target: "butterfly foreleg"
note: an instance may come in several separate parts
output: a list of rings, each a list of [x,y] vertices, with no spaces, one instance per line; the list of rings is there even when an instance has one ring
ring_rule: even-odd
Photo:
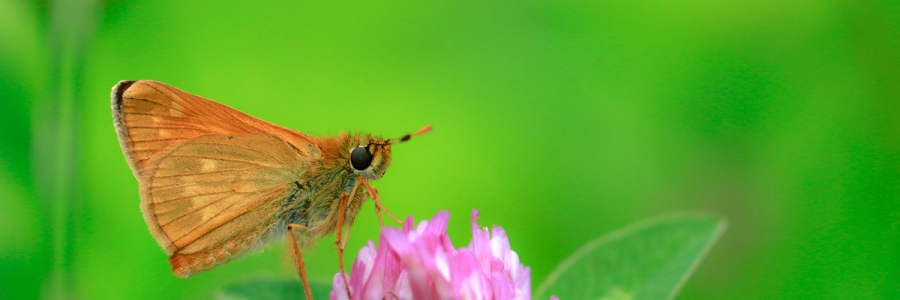
[[[305,270],[305,264],[302,259],[302,255],[300,250],[297,244],[293,231],[295,228],[304,230],[309,228],[305,226],[298,224],[288,224],[288,234],[289,242],[293,251],[296,262],[298,269],[299,276],[300,276],[304,286],[304,290],[307,300],[313,300],[312,292],[311,292]]]
[[[381,223],[382,227],[384,226],[380,212],[383,210],[389,217],[399,224],[404,224],[392,214],[391,214],[389,210],[384,206],[380,200],[380,198],[376,188],[371,186],[362,176],[358,179],[360,179],[367,189],[370,195],[373,199],[375,203],[376,214],[378,215],[380,223]]]

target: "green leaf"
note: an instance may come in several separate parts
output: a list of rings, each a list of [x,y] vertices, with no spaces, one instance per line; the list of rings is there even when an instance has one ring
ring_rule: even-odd
[[[216,295],[216,299],[223,300],[268,300],[291,299],[305,299],[304,289],[302,284],[299,279],[281,278],[283,279],[265,279],[261,278],[241,281],[224,287],[219,290]],[[329,294],[331,290],[331,284],[311,282],[310,285],[314,299],[329,299]]]
[[[644,220],[591,241],[562,262],[537,289],[535,299],[547,299],[551,294],[563,299],[672,299],[727,226],[724,219],[706,214],[676,214]]]

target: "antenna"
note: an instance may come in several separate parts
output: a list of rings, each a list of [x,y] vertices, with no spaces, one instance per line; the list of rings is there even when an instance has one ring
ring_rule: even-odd
[[[411,137],[421,135],[427,133],[432,130],[432,126],[431,125],[427,125],[413,133],[409,134],[403,136],[398,138],[394,138],[387,141],[387,144],[394,144],[407,141],[411,139]]]

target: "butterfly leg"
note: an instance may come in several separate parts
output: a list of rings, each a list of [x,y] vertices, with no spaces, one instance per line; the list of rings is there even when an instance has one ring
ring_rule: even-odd
[[[345,249],[352,227],[352,223],[351,223],[347,225],[346,233],[345,233],[342,241],[339,247],[341,248],[339,249]]]
[[[384,228],[384,224],[379,205],[378,206],[376,202],[375,209],[375,211],[378,218],[379,222],[382,228],[383,226]]]
[[[360,179],[367,189],[370,195],[375,202],[376,206],[376,212],[383,227],[383,222],[381,222],[381,218],[380,211],[382,210],[392,219],[396,222],[402,225],[403,224],[400,220],[393,216],[387,208],[381,203],[379,195],[376,188],[372,187],[364,178],[360,177]]]
[[[336,234],[336,238],[335,242],[337,246],[337,250],[339,258],[339,263],[341,272],[341,276],[344,282],[348,298],[352,298],[352,294],[350,290],[349,282],[347,274],[345,270],[343,255],[344,249],[341,238],[345,212],[350,198],[346,193],[342,193],[340,199],[338,214],[338,226]]]
[[[289,242],[294,253],[294,254],[298,268],[298,272],[300,276],[304,286],[304,290],[307,300],[313,300],[312,292],[311,292],[305,270],[305,264],[302,259],[302,255],[295,238],[293,232],[293,228],[302,229],[307,229],[307,227],[299,224],[288,224],[288,234]]]
[[[352,228],[352,224],[347,224],[347,231],[342,241],[342,230],[344,223],[346,211],[350,201],[353,199],[360,184],[357,180],[348,196],[345,192],[340,195],[337,224],[338,224],[335,243],[337,247],[337,251],[339,256],[339,263],[342,277],[349,298],[352,298],[352,294],[350,289],[348,277],[345,269],[343,256],[346,243],[349,236],[349,232]]]

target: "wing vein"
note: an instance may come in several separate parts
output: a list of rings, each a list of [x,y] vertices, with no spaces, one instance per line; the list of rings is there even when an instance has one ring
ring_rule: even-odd
[[[240,203],[240,201],[235,201],[235,202],[226,207],[226,208],[219,211],[196,226],[176,239],[171,240],[173,241],[177,241],[183,238],[198,228],[208,223],[220,215],[224,212],[229,210],[236,205]],[[232,221],[237,218],[258,208],[262,203],[261,201],[260,203],[236,215],[231,219],[224,222],[225,223]],[[193,240],[196,241],[202,238],[215,230],[209,230]],[[184,216],[180,216],[180,218]]]
[[[174,101],[176,100],[168,94],[163,92],[156,87],[150,84],[144,84],[155,90],[159,93],[165,95],[169,100],[173,102],[180,103],[187,109],[191,111],[194,115],[203,115],[201,114],[200,114],[191,107],[189,107],[186,105],[184,105],[188,103],[182,103],[178,101]],[[172,90],[167,88],[167,90],[171,93],[175,94],[176,92],[172,91]]]
[[[167,175],[156,175],[155,174],[154,179],[164,178],[168,178],[186,176],[208,175],[211,174],[231,172],[242,171],[246,171],[251,169],[249,168],[245,168],[243,169],[232,169],[218,170],[206,172],[186,173]],[[160,170],[159,168],[156,170]]]
[[[176,218],[172,219],[165,223],[160,223],[160,226],[165,226],[180,219],[205,208],[217,203],[229,197],[223,197],[216,200],[212,201],[202,206],[195,208],[180,215]],[[192,230],[197,228],[197,227],[201,226],[217,216],[222,212],[226,211],[236,204],[240,203],[240,201],[236,201],[227,207],[221,210],[211,217],[197,225]],[[229,193],[234,194],[250,194],[248,193],[242,193],[233,191],[229,191]]]
[[[175,198],[169,199],[163,200],[165,201],[154,202],[153,205],[157,205],[166,203],[195,197],[199,197],[212,195],[225,194],[236,193],[233,191],[225,191],[221,192],[217,192],[201,194],[192,195]],[[213,201],[213,203],[217,202],[218,200],[217,201]]]
[[[275,169],[278,168],[271,165],[262,163],[257,161],[237,159],[228,159],[220,157],[205,156],[199,155],[183,155],[171,154],[167,157],[178,157],[197,158],[213,160],[221,161],[225,161],[249,164],[258,166],[263,167]]]
[[[266,155],[274,159],[279,162],[283,162],[282,160],[270,153],[267,153],[253,148],[235,144],[229,144],[210,142],[198,142],[193,144],[201,144],[214,145],[230,147],[234,147],[252,151],[258,153]]]
[[[125,99],[138,100],[150,103],[177,111],[182,113],[183,114],[188,114],[188,113],[180,109],[176,108],[172,106],[166,105],[159,102],[148,100],[150,99],[137,98],[131,97],[129,97]],[[192,112],[192,113],[196,115],[196,113]],[[129,107],[133,107],[135,106],[131,106]]]
[[[199,129],[195,127],[181,126],[129,126],[130,129],[184,129],[202,131],[204,130],[200,129]]]
[[[137,112],[127,112],[128,115],[142,115],[172,119],[181,119],[190,121],[192,121],[188,123],[198,124],[189,119],[189,118],[178,117],[169,115],[162,115],[153,113]]]
[[[185,140],[185,138],[166,138],[164,139],[156,139],[138,140],[132,139],[132,142],[137,143],[156,142],[172,141],[179,140]]]

